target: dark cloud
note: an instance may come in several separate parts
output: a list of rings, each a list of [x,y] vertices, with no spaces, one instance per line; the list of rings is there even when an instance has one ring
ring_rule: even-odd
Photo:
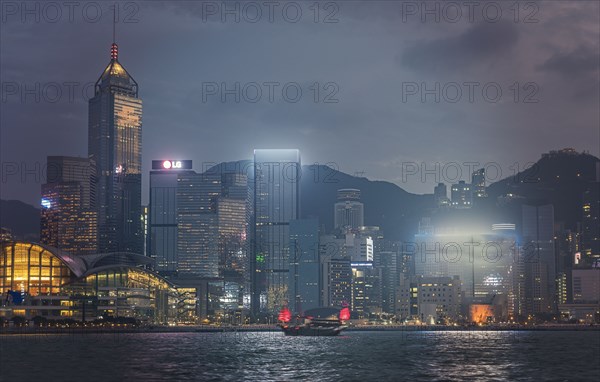
[[[402,65],[416,71],[454,71],[463,69],[473,66],[481,65],[489,60],[495,60],[507,56],[518,41],[519,34],[516,24],[506,21],[502,21],[497,23],[481,22],[471,27],[456,37],[451,37],[416,43],[403,50],[400,61]]]
[[[143,170],[146,175],[151,161],[162,157],[192,159],[199,170],[202,164],[250,158],[256,147],[298,147],[306,164],[334,162],[345,172],[365,171],[365,177],[399,182],[402,162],[496,161],[509,165],[537,160],[542,151],[569,146],[598,155],[598,72],[591,69],[589,56],[597,56],[598,2],[539,2],[538,24],[513,23],[509,10],[501,22],[423,23],[418,15],[403,23],[400,1],[338,2],[337,23],[313,23],[312,2],[303,2],[304,20],[294,24],[278,18],[272,23],[265,19],[257,23],[221,21],[219,17],[202,18],[201,2],[187,1],[177,3],[141,2],[134,22],[116,25],[121,62],[138,82],[143,103]],[[94,82],[108,62],[112,31],[110,17],[97,22],[22,22],[14,16],[0,27],[0,81],[32,87],[35,83]],[[87,155],[87,101],[78,96],[72,103],[63,98],[60,102],[35,101],[10,95],[0,106],[0,160],[29,168],[45,163],[47,155]],[[484,103],[479,95],[475,103],[420,102],[419,96],[403,103],[401,92],[403,81],[461,81],[498,82],[504,89],[504,99],[497,103]],[[298,103],[285,102],[279,93],[274,102],[221,101],[217,96],[202,102],[202,84],[206,82],[228,83],[297,82],[305,92]],[[22,199],[33,204],[39,199],[41,179],[17,174],[1,184],[1,199]],[[530,81],[539,83],[539,104],[514,103],[509,85]],[[338,84],[337,103],[323,103],[324,83]],[[415,181],[398,185],[412,192],[431,192],[434,184]],[[572,81],[558,73],[559,68],[588,74]],[[320,102],[313,102],[312,83],[320,83]]]
[[[580,46],[579,48],[567,53],[558,52],[554,54],[542,64],[538,66],[538,70],[553,72],[565,77],[570,78],[589,75],[591,73],[597,73],[600,69],[600,58],[598,52],[586,47]]]

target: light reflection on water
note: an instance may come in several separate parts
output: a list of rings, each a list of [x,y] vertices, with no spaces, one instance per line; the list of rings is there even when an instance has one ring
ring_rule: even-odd
[[[482,331],[404,332],[346,332],[340,337],[286,337],[279,333],[191,333],[81,334],[0,336],[0,381],[24,380],[101,381],[125,380],[140,381],[166,380],[312,380],[334,381],[341,380],[407,380],[440,381],[444,380],[499,381],[507,380],[536,381],[546,380],[569,381],[600,381],[600,332],[504,332]]]

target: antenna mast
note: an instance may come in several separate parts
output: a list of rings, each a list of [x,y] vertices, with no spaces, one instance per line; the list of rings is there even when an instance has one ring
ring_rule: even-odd
[[[116,8],[117,6],[115,2],[113,5],[113,42],[111,46],[111,60],[117,60],[118,58],[118,47],[116,43],[116,17],[117,19]]]

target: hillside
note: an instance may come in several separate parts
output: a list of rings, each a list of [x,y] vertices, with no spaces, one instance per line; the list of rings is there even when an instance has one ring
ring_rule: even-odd
[[[576,229],[576,224],[583,217],[581,208],[583,194],[593,181],[597,180],[598,172],[600,168],[600,160],[592,155],[577,153],[561,150],[561,151],[543,155],[541,159],[528,169],[517,174],[492,184],[487,189],[490,201],[496,201],[500,195],[513,194],[526,198],[522,201],[534,204],[553,203],[555,212],[555,220],[564,222],[567,228]]]
[[[539,204],[544,203],[553,203],[555,210],[555,221],[564,222],[567,228],[575,229],[582,216],[581,205],[583,193],[598,176],[600,159],[588,154],[581,154],[562,150],[549,154],[545,154],[536,164],[514,176],[508,177],[490,185],[486,190],[489,196],[486,202],[474,211],[450,211],[438,214],[437,218],[445,220],[450,223],[460,220],[473,220],[475,217],[485,215],[494,222],[505,221],[520,223],[520,204],[525,203]],[[430,214],[433,201],[432,195],[418,195],[409,193],[396,185],[385,181],[372,181],[362,177],[355,177],[322,165],[302,166],[301,187],[301,217],[318,217],[326,233],[333,228],[333,206],[336,200],[336,191],[341,188],[356,188],[362,191],[362,201],[365,205],[365,225],[379,225],[387,238],[396,240],[403,239],[411,240],[412,235],[417,229],[419,220],[421,216]],[[18,237],[37,241],[39,237],[40,212],[38,208],[16,200],[2,201],[0,203],[0,226],[8,228]],[[244,172],[252,168],[249,160],[220,163],[207,171]],[[498,197],[507,194],[519,195],[523,199],[508,205],[498,205]]]
[[[300,197],[301,217],[317,217],[327,233],[333,229],[334,204],[337,196],[337,190],[343,188],[356,188],[361,190],[361,199],[365,206],[365,225],[379,225],[388,239],[410,238],[417,228],[419,219],[423,211],[432,205],[432,195],[418,195],[409,193],[396,185],[385,181],[371,181],[366,178],[352,176],[323,165],[302,166]],[[252,168],[249,160],[233,162],[224,162],[209,169],[210,172],[242,172]],[[253,174],[249,174],[250,180]]]
[[[40,210],[26,203],[16,200],[0,200],[0,227],[4,227],[10,229],[13,235],[21,239],[25,239],[35,241],[39,241],[40,219]]]

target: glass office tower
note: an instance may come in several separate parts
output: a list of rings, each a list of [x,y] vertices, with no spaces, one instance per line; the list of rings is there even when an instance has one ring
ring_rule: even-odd
[[[149,215],[148,222],[147,255],[155,259],[155,270],[165,276],[171,276],[176,274],[178,264],[177,251],[178,222],[177,191],[180,174],[194,173],[191,169],[191,161],[153,160],[152,165],[153,169],[150,173],[150,186],[148,211]],[[182,166],[171,166],[172,162],[185,164]]]
[[[138,84],[118,61],[118,46],[113,43],[111,49],[111,60],[95,84],[95,95],[89,102],[88,155],[96,165],[97,178],[95,208],[98,220],[98,250],[102,252],[127,251],[141,254],[143,250],[143,234],[141,220],[141,151],[142,101],[138,95]]]
[[[554,208],[552,204],[538,206],[522,205],[522,236],[523,240],[521,254],[525,269],[525,309],[528,314],[551,313],[556,310],[556,291],[555,284],[556,274],[554,232]]]
[[[178,271],[180,275],[192,275],[204,278],[215,278],[219,276],[219,254],[217,201],[221,193],[221,174],[198,174],[193,171],[179,174],[177,194],[177,210],[178,232],[177,242],[178,254]]]
[[[251,304],[254,315],[263,309],[270,313],[274,313],[289,302],[288,286],[289,282],[289,262],[290,258],[289,241],[290,234],[289,227],[290,221],[299,218],[299,192],[301,171],[300,154],[298,150],[270,149],[254,150],[254,195],[252,221],[253,231],[253,252],[250,263],[252,291]]]
[[[80,255],[97,253],[97,224],[96,213],[91,207],[94,200],[94,191],[95,181],[93,163],[87,158],[60,156],[49,156],[47,160],[47,182],[42,185],[41,235],[40,239],[41,243],[49,245],[74,255]]]
[[[320,295],[321,291],[320,280],[319,239],[319,223],[318,219],[300,219],[290,221],[290,283],[289,285],[290,307],[295,313],[300,313],[320,306]]]

